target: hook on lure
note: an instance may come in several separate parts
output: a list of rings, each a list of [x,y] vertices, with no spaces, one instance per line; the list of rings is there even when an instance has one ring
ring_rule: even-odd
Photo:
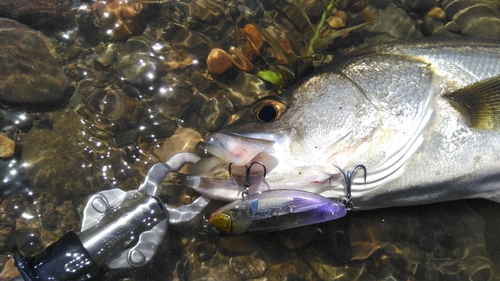
[[[346,172],[341,168],[337,166],[335,166],[339,169],[343,176],[345,181],[346,187],[346,192],[345,196],[340,196],[339,198],[341,201],[345,206],[347,210],[352,210],[353,206],[351,194],[351,186],[355,175],[359,169],[362,169],[364,173],[364,181],[366,184],[366,176],[367,174],[365,165],[359,164],[352,169]]]
[[[248,190],[251,184],[250,177],[252,166],[259,163],[264,169],[264,178],[266,173],[266,166],[259,162],[254,162],[246,168],[245,190],[242,194],[243,198],[232,202],[216,210],[205,223],[205,226],[211,233],[224,236],[256,232],[276,231],[338,219],[344,217],[353,207],[351,196],[351,187],[355,173],[361,169],[365,172],[364,178],[366,182],[366,168],[361,164],[346,172],[339,168],[344,177],[346,185],[345,195],[337,198],[327,198],[317,194],[295,189],[273,189],[249,195]]]
[[[261,162],[257,161],[256,162],[252,162],[246,169],[245,179],[244,186],[245,189],[242,193],[242,197],[243,199],[247,199],[249,195],[249,188],[252,184],[251,179],[251,169],[254,164],[259,164],[263,169],[264,170],[263,177],[265,179],[267,173],[267,169],[265,165]],[[228,171],[230,176],[232,176],[232,166],[233,162],[230,162],[228,166]]]

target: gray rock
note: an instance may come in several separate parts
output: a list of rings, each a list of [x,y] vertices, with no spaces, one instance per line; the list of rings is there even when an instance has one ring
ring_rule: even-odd
[[[163,73],[163,67],[161,61],[155,57],[151,56],[147,53],[134,53],[121,57],[118,61],[117,70],[119,75],[123,76],[125,80],[136,86],[144,88],[151,87],[155,82]]]
[[[484,38],[496,39],[500,38],[500,12],[493,1],[483,0],[445,0],[442,5],[446,16],[454,22],[462,35],[469,37]]]
[[[424,37],[415,27],[414,21],[400,8],[393,4],[391,4],[383,10],[376,10],[375,15],[377,19],[369,28],[369,32],[364,42],[369,45],[375,45],[398,40],[408,40],[420,38]]]
[[[117,61],[116,69],[121,78],[140,89],[152,89],[156,88],[156,84],[163,75],[165,71],[163,62],[160,55],[156,54],[152,47],[155,43],[147,34],[144,35],[131,37],[123,44],[121,54],[118,56]],[[144,91],[140,93],[144,96]],[[156,43],[157,45],[161,45],[162,44]]]
[[[72,88],[65,74],[57,62],[51,55],[47,47],[39,36],[43,36],[24,25],[8,19],[0,19],[0,63],[0,101],[15,104],[48,104],[55,106],[66,99]]]
[[[407,7],[413,10],[423,9],[428,8],[435,4],[435,0],[403,0],[402,3]]]
[[[29,0],[2,0],[0,3],[0,17],[4,17],[16,20],[33,28],[38,27],[43,28],[62,27],[66,29],[70,25],[75,25],[74,19],[75,17],[75,10],[72,6],[70,1],[54,0],[35,1]]]

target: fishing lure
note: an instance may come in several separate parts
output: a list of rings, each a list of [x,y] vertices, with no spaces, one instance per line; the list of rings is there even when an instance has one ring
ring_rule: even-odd
[[[320,223],[344,217],[353,206],[351,198],[350,189],[353,176],[358,168],[364,169],[366,181],[366,168],[362,165],[358,165],[346,174],[341,168],[339,168],[345,178],[346,188],[346,195],[338,198],[326,198],[317,194],[299,190],[290,190],[286,189],[265,191],[251,195],[246,192],[243,193],[243,198],[235,201],[220,208],[213,213],[206,223],[207,228],[214,234],[225,236],[238,235],[246,233],[276,231],[307,225]],[[261,162],[254,162],[247,169],[247,178],[245,184],[246,191],[251,183],[249,179],[250,170],[252,165],[257,163],[266,168]]]

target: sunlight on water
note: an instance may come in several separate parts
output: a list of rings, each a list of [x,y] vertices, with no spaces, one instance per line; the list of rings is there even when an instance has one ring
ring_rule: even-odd
[[[319,35],[323,39],[344,28],[377,21],[318,47],[320,61],[308,57],[309,43],[329,1],[252,1],[245,0],[156,1],[53,1],[20,1],[12,5],[0,3],[0,16],[18,21],[0,19],[0,50],[8,50],[13,62],[0,55],[1,68],[12,71],[0,71],[0,90],[0,181],[0,280],[9,280],[18,274],[10,260],[14,245],[26,256],[35,255],[69,231],[80,231],[83,209],[89,196],[99,191],[117,188],[127,191],[138,188],[152,164],[165,161],[176,152],[194,152],[196,144],[209,133],[223,128],[227,121],[262,97],[278,94],[312,71],[313,66],[324,64],[352,50],[385,42],[436,36],[468,36],[500,38],[500,12],[493,2],[485,0],[481,9],[473,10],[467,0],[425,1],[394,0],[340,1],[337,7],[325,14],[326,22]],[[349,213],[345,218],[323,224],[272,233],[223,238],[213,236],[204,230],[201,215],[186,224],[169,226],[165,239],[151,263],[139,268],[99,271],[98,280],[426,280],[500,280],[500,205],[489,201],[473,200],[421,206]],[[166,177],[161,194],[162,199],[172,205],[188,204],[198,197],[196,193],[178,185],[172,177]],[[203,213],[206,217],[222,203],[213,203]],[[12,50],[9,44],[15,40],[26,42]],[[13,85],[21,98],[11,94]],[[26,15],[25,4],[34,13]]]

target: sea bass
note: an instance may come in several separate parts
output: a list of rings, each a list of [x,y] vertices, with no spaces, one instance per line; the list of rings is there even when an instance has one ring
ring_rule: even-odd
[[[250,194],[271,189],[297,189],[335,198],[344,195],[345,181],[338,168],[349,169],[361,163],[367,168],[366,183],[359,174],[352,182],[352,199],[356,209],[364,209],[421,204],[468,198],[484,198],[500,201],[500,42],[462,39],[436,40],[378,46],[358,52],[319,69],[279,96],[264,98],[243,113],[239,119],[220,132],[211,135],[199,146],[211,156],[201,159],[193,168],[193,175],[186,180],[186,184],[208,197],[230,201],[240,198],[244,180],[250,187]],[[258,161],[266,168],[265,179],[262,165],[254,165],[250,176],[245,175],[245,166]],[[230,162],[231,176],[227,171]]]

